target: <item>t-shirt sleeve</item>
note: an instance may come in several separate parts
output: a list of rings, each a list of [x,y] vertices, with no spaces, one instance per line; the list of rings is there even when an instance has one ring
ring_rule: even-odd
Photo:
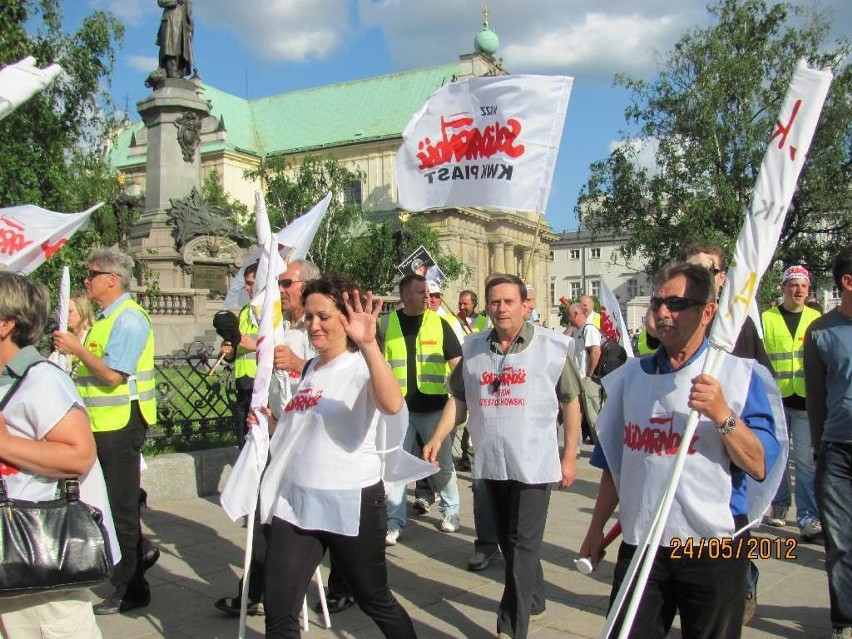
[[[444,318],[440,318],[442,323],[443,335],[443,350],[444,358],[448,361],[462,356],[462,352],[461,345],[453,329],[450,325]]]
[[[450,395],[461,401],[466,401],[466,396],[462,373],[463,365],[463,360],[451,371],[448,381],[448,388]]]
[[[70,377],[59,369],[49,363],[41,363],[29,370],[24,381],[17,390],[4,411],[11,414],[9,420],[19,424],[18,428],[22,428],[27,423],[32,429],[30,436],[38,440],[43,438],[74,408],[84,409],[83,403]],[[50,389],[50,401],[42,401],[46,387]]]
[[[143,314],[134,308],[122,310],[114,323],[104,354],[103,363],[114,370],[129,376],[135,374],[139,360],[146,345],[150,324]]]
[[[781,451],[781,446],[775,434],[775,422],[764,383],[757,374],[753,372],[742,413],[741,418],[758,438],[763,446],[766,469],[771,469],[775,464]]]
[[[580,381],[573,355],[573,349],[569,349],[569,352],[562,370],[557,388],[557,395],[560,403],[567,403],[580,396]]]

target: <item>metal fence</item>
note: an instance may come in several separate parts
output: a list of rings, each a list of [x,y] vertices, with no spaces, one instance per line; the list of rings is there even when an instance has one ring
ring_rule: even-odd
[[[236,443],[232,418],[232,401],[235,396],[233,366],[229,364],[220,364],[213,369],[216,357],[213,347],[194,341],[190,346],[167,356],[154,357],[157,383],[157,424],[149,430],[146,448],[158,451],[182,451],[222,446]]]

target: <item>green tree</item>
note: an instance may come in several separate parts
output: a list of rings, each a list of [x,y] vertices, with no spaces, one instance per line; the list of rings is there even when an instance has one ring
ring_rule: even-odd
[[[390,220],[372,221],[366,218],[361,207],[346,203],[351,199],[346,196],[354,184],[364,179],[361,174],[351,171],[333,159],[308,156],[297,166],[282,158],[269,158],[257,169],[246,173],[247,178],[259,180],[264,187],[267,208],[272,228],[279,229],[314,206],[328,191],[332,193],[331,203],[307,256],[324,272],[335,271],[350,274],[361,286],[385,294],[391,290],[394,279],[398,274],[395,267],[407,254],[400,257],[397,245],[396,223]],[[449,279],[453,279],[460,274],[462,266],[458,260],[441,249],[437,235],[419,215],[406,222],[410,237],[408,241],[412,251],[422,244],[429,250]],[[254,218],[246,223],[245,230],[250,235],[254,234]]]
[[[115,47],[123,40],[124,26],[108,13],[98,10],[85,18],[77,31],[70,34],[63,32],[61,24],[61,5],[59,0],[0,0],[0,66],[15,62],[28,55],[34,56],[41,67],[59,61],[65,73],[46,90],[23,105],[0,123],[0,206],[35,204],[54,211],[78,212],[102,200],[110,203],[94,214],[87,229],[80,232],[48,262],[37,270],[34,277],[54,286],[61,264],[78,264],[92,243],[115,243],[120,233],[122,213],[111,206],[119,192],[115,176],[101,160],[99,148],[110,132],[110,122],[106,112],[110,102],[105,90],[115,60]]]
[[[804,262],[817,271],[824,271],[840,244],[848,241],[852,227],[849,184],[852,177],[852,67],[846,61],[852,49],[847,38],[826,47],[828,17],[785,3],[768,5],[762,0],[722,0],[707,8],[716,21],[712,26],[687,32],[663,58],[657,75],[651,82],[619,75],[615,83],[630,89],[634,98],[625,113],[627,121],[638,126],[638,134],[625,136],[622,144],[605,159],[594,163],[577,205],[577,214],[591,232],[625,231],[630,237],[623,249],[625,256],[646,255],[648,272],[653,272],[691,241],[711,241],[721,244],[731,254],[784,96],[797,61],[804,58],[814,67],[833,67],[835,78],[781,235],[776,258],[785,263]],[[654,168],[642,167],[637,154],[649,144],[656,145]],[[804,26],[794,26],[795,18],[804,18]]]

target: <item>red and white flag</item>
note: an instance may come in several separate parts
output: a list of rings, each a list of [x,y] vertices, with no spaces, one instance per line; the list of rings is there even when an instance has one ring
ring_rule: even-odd
[[[25,275],[31,273],[67,243],[68,239],[84,224],[92,212],[98,209],[104,203],[100,203],[83,212],[79,213],[60,213],[47,210],[34,205],[17,206],[0,209],[0,268]]]
[[[787,212],[832,80],[831,72],[808,68],[805,62],[801,61],[795,71],[764,157],[743,226],[738,238],[709,339],[718,348],[731,352],[758,290],[758,286],[765,271],[772,261]]]
[[[403,143],[396,155],[396,171],[400,205],[404,210],[419,211],[432,208],[473,206],[543,213],[547,204],[573,79],[565,76],[508,75],[495,77],[478,77],[449,84],[437,90],[408,124],[403,133]]]

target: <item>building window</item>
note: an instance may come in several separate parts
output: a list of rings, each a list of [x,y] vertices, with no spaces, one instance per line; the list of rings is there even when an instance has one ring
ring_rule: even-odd
[[[837,286],[833,286],[831,292],[831,299],[834,300],[840,300],[840,292],[838,287]]]
[[[555,286],[556,286],[555,282],[555,278],[551,278],[550,287],[550,299],[552,304],[556,304]]]
[[[362,195],[362,182],[359,180],[354,180],[349,182],[347,186],[344,188],[343,197],[343,206],[354,206],[359,207],[363,204]]]
[[[580,258],[580,250],[578,249],[570,249],[570,251],[569,256],[571,260],[579,260]]]
[[[601,250],[598,246],[597,248],[591,248],[590,251],[590,258],[593,259],[600,259],[601,255]]]
[[[555,258],[554,251],[551,250],[550,253],[550,260],[551,262],[554,261]]]
[[[599,297],[600,293],[600,280],[595,279],[591,279],[587,282],[589,282],[589,294],[593,297]]]
[[[569,281],[569,297],[571,301],[576,302],[581,295],[582,295],[581,282],[577,280],[578,281]]]
[[[636,297],[640,294],[639,289],[638,278],[632,278],[627,281],[627,293],[628,299],[632,299]]]

